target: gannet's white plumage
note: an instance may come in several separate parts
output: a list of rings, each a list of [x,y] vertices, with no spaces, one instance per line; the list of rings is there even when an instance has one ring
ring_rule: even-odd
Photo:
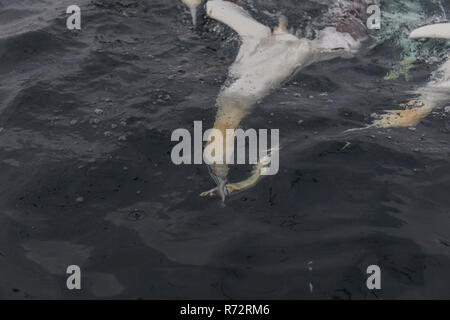
[[[330,27],[320,31],[316,40],[310,40],[303,38],[299,38],[287,31],[287,19],[281,17],[279,26],[273,30],[252,18],[249,13],[239,6],[228,1],[218,0],[209,0],[206,5],[206,10],[208,16],[225,24],[237,32],[241,40],[241,46],[234,62],[229,69],[228,81],[221,91],[217,100],[218,110],[214,127],[219,130],[228,139],[234,139],[234,136],[226,136],[226,129],[235,129],[256,103],[268,95],[272,90],[277,88],[293,74],[315,62],[329,60],[338,57],[350,58],[360,48],[360,41],[354,39],[350,34],[343,32],[338,32],[336,28]],[[223,187],[228,173],[228,165],[212,163],[211,169],[214,180]],[[238,186],[241,190],[253,185],[255,181],[254,176],[260,174],[256,171],[253,176],[248,179],[249,183],[228,184],[227,189],[223,188],[223,193],[234,191],[233,186]],[[220,186],[218,190],[214,189],[201,195],[214,195],[216,191],[221,192]],[[225,161],[224,155],[220,155]]]
[[[191,17],[192,15],[192,20],[194,27],[197,23],[197,10],[198,6],[202,3],[202,0],[180,0],[190,9]]]
[[[208,16],[229,26],[238,33],[241,39],[241,45],[238,55],[229,70],[229,78],[233,80],[232,84],[223,88],[220,97],[229,96],[243,96],[248,100],[252,101],[261,99],[269,93],[271,89],[276,88],[296,71],[309,65],[314,62],[345,56],[348,57],[359,48],[359,42],[355,40],[347,33],[338,33],[334,27],[326,28],[320,32],[317,40],[313,41],[306,39],[301,39],[288,32],[285,20],[281,19],[280,24],[274,31],[253,19],[244,9],[231,2],[220,0],[209,0],[206,6]]]
[[[450,102],[450,57],[446,62],[436,71],[428,83],[414,92],[420,96],[408,102],[403,110],[388,110],[387,113],[382,115],[381,118],[375,121],[372,126],[384,128],[399,127],[406,127],[415,126],[435,108],[440,106],[444,103]],[[441,23],[443,24],[428,25],[415,30],[409,35],[410,39],[432,38],[439,39],[450,39],[450,23]]]

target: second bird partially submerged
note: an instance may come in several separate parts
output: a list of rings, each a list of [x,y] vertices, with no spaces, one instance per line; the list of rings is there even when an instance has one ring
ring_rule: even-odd
[[[448,59],[434,74],[431,80],[425,85],[413,92],[418,95],[418,98],[411,100],[405,104],[404,109],[400,110],[389,110],[384,114],[369,127],[389,128],[396,127],[408,127],[417,125],[422,119],[429,115],[432,110],[437,107],[450,100],[450,59]],[[424,38],[445,39],[450,39],[450,23],[442,23],[440,24],[430,25],[419,28],[413,31],[410,35],[410,39],[415,40]]]

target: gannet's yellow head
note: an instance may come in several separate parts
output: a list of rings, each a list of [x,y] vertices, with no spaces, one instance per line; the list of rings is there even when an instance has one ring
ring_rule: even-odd
[[[278,26],[274,28],[273,33],[275,34],[288,33],[288,21],[287,17],[282,15],[282,16],[279,17],[279,24]]]
[[[279,18],[279,22],[278,26],[274,27],[273,30],[272,34],[276,36],[278,36],[277,39],[282,40],[298,40],[302,38],[302,32],[299,30],[295,31],[292,27],[288,29],[289,24],[288,19],[286,16],[282,15]]]
[[[192,17],[192,21],[195,26],[197,23],[197,10],[198,6],[202,3],[202,0],[181,0],[190,10]]]

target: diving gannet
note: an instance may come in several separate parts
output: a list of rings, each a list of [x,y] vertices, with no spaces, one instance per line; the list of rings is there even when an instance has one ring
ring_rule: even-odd
[[[192,20],[194,27],[197,23],[197,10],[198,6],[202,3],[202,0],[180,0],[190,9],[191,17],[192,15]]]
[[[264,98],[296,72],[314,63],[339,58],[351,58],[358,51],[365,36],[366,27],[359,15],[363,15],[365,11],[362,7],[358,8],[353,7],[347,12],[341,12],[342,15],[334,27],[327,27],[320,31],[315,40],[302,38],[288,31],[288,23],[285,17],[280,18],[278,27],[273,30],[252,18],[250,14],[241,7],[231,2],[222,0],[209,0],[206,5],[206,11],[208,16],[227,25],[239,35],[241,44],[237,57],[229,69],[228,78],[217,99],[216,104],[218,108],[214,128],[222,133],[224,138],[222,152],[218,157],[224,159],[223,163],[228,163],[225,158],[227,145],[226,141],[234,141],[234,135],[227,134],[227,129],[236,129],[242,120],[251,110],[256,103]],[[219,164],[215,162],[210,162],[210,173],[217,187],[205,192],[200,196],[220,196],[224,202],[226,195],[247,189],[256,184],[261,176],[261,169],[270,162],[270,157],[265,157],[255,167],[253,174],[246,180],[236,183],[228,183],[227,179],[229,168],[227,164]],[[211,143],[211,137],[207,145]]]
[[[419,97],[411,100],[404,105],[405,109],[399,110],[389,110],[378,119],[373,122],[372,126],[381,128],[404,127],[416,126],[422,119],[429,115],[433,109],[442,105],[450,100],[450,57],[434,74],[429,82],[424,86],[416,90],[414,93],[419,95]],[[442,23],[440,24],[430,25],[419,28],[415,30],[410,34],[409,39],[433,38],[438,39],[450,39],[450,23]]]

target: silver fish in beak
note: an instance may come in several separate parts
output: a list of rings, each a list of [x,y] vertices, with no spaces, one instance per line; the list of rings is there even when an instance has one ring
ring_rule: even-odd
[[[217,186],[216,190],[217,194],[222,200],[222,202],[224,202],[228,193],[226,186],[228,182],[228,179],[219,175],[216,174],[211,168],[212,167],[208,167],[210,175],[216,184]]]

